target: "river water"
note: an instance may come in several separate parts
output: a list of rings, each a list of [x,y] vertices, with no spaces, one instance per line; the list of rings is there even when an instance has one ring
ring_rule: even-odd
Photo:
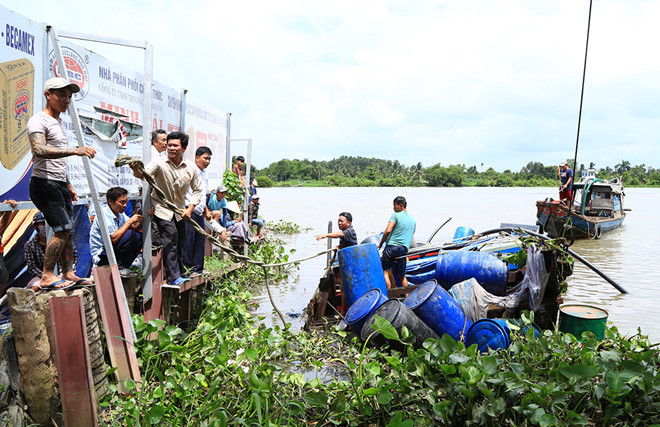
[[[383,230],[392,211],[392,200],[399,195],[406,197],[409,211],[417,221],[416,242],[424,242],[448,217],[453,219],[433,238],[433,244],[451,240],[456,227],[467,226],[478,232],[498,227],[501,222],[528,224],[535,224],[535,202],[553,195],[553,189],[544,187],[532,188],[310,188],[293,188],[259,188],[261,199],[260,215],[268,221],[285,220],[309,229],[298,234],[284,237],[287,249],[296,249],[291,259],[307,257],[326,249],[326,240],[316,241],[314,235],[327,232],[328,220],[333,222],[333,230],[337,230],[336,222],[339,211],[349,211],[353,216],[353,224],[358,236],[358,241]],[[609,320],[625,335],[634,334],[638,328],[654,342],[660,342],[660,325],[657,321],[660,310],[660,274],[658,267],[660,248],[660,227],[656,214],[660,206],[660,189],[632,188],[626,190],[625,207],[632,209],[619,229],[607,233],[599,240],[579,240],[570,248],[586,259],[627,290],[629,294],[620,294],[615,288],[576,260],[574,274],[568,280],[569,289],[564,303],[579,303],[593,305],[609,311]],[[295,329],[302,327],[302,317],[294,317],[303,311],[313,294],[326,264],[325,255],[302,263],[299,270],[291,274],[288,281],[271,286],[274,301]],[[280,320],[274,315],[265,288],[253,292],[259,303],[258,314],[265,317],[264,322],[271,324]]]

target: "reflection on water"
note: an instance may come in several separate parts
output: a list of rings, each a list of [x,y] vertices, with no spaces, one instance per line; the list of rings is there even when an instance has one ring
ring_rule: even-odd
[[[312,230],[284,238],[288,249],[295,248],[294,259],[309,256],[326,249],[326,240],[316,241],[313,235],[326,232],[328,221],[332,221],[335,231],[338,212],[345,211],[352,213],[354,227],[360,240],[383,230],[392,211],[392,200],[400,194],[408,199],[408,210],[417,220],[416,241],[425,241],[432,232],[449,217],[453,218],[434,238],[434,243],[451,240],[456,227],[467,226],[478,232],[497,227],[503,222],[535,224],[535,201],[551,196],[554,188],[275,188],[259,190],[262,204],[260,214],[269,221],[280,219],[296,223]],[[576,261],[575,273],[569,280],[569,290],[565,298],[565,303],[582,303],[596,306],[609,311],[609,319],[625,334],[634,334],[639,326],[653,341],[660,342],[660,327],[655,320],[660,310],[660,274],[657,267],[660,250],[660,228],[655,213],[660,206],[660,189],[627,189],[625,207],[632,209],[621,228],[605,234],[601,240],[579,240],[570,248],[585,258],[628,291],[628,295],[623,295],[595,273]],[[313,295],[325,266],[326,258],[322,256],[301,264],[298,272],[291,275],[289,281],[270,286],[275,302],[283,313],[301,313]],[[256,295],[260,305],[258,314],[266,316],[265,323],[279,322],[278,316],[273,316],[267,294],[264,290]],[[287,317],[295,329],[301,327],[304,319]]]

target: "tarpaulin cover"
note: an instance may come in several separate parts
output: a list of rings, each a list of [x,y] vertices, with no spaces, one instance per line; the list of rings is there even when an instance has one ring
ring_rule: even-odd
[[[533,243],[527,250],[526,272],[522,281],[517,285],[507,290],[507,295],[502,297],[493,295],[488,292],[473,278],[463,281],[452,286],[449,291],[450,295],[458,302],[471,320],[476,321],[486,317],[489,304],[496,305],[510,311],[515,310],[521,302],[529,300],[529,306],[534,312],[538,309],[543,298],[549,275],[545,267],[545,261],[543,255]]]

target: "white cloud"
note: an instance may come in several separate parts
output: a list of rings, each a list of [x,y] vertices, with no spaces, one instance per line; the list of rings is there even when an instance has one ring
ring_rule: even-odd
[[[498,1],[472,1],[420,2],[374,0],[321,2],[297,1],[267,2],[164,1],[99,3],[93,8],[81,0],[69,0],[66,11],[58,4],[27,0],[9,7],[37,21],[46,21],[62,29],[148,41],[154,45],[155,78],[173,87],[185,87],[192,95],[233,114],[233,136],[254,138],[254,163],[260,168],[282,158],[330,159],[341,154],[388,158],[406,163],[479,165],[483,161],[498,170],[518,169],[531,160],[551,164],[573,155],[577,121],[588,8],[587,0]],[[660,30],[655,21],[660,14],[659,1],[606,0],[594,3],[579,158],[604,166],[625,160],[660,167],[659,143],[660,110],[658,106],[660,59],[655,53]],[[99,49],[102,54],[140,69],[142,65],[140,53]],[[67,14],[75,9],[74,20]]]

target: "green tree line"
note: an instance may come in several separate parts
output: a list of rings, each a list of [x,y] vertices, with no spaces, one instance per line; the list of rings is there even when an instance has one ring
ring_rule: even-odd
[[[257,177],[260,186],[350,186],[366,187],[370,186],[391,187],[415,186],[450,187],[475,186],[492,187],[535,186],[555,186],[558,182],[556,165],[546,166],[539,162],[529,162],[518,171],[506,170],[499,172],[490,167],[484,170],[483,163],[480,167],[461,164],[443,166],[439,163],[425,168],[421,162],[408,166],[396,161],[364,157],[342,156],[328,161],[283,159],[262,169],[251,166],[251,176]],[[578,180],[582,170],[593,169],[599,178],[609,180],[616,178],[622,179],[624,185],[635,186],[660,186],[660,169],[648,167],[644,164],[632,166],[629,161],[622,160],[617,165],[598,168],[593,162],[586,166],[581,163],[579,168],[572,167]],[[572,160],[568,158],[568,164],[572,165]]]

